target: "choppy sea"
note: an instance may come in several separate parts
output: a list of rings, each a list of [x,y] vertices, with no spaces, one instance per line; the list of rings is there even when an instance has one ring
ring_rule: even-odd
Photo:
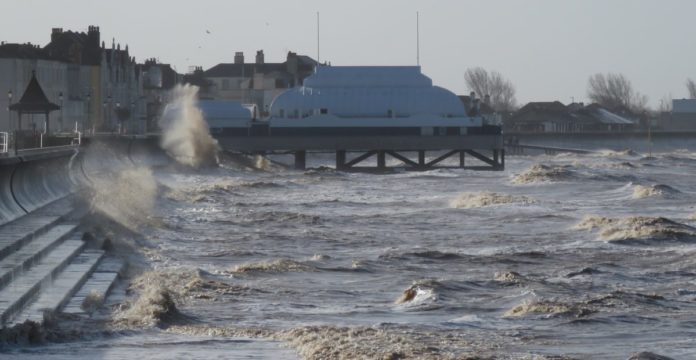
[[[131,278],[116,289],[124,292],[91,320],[56,331],[55,340],[39,346],[16,346],[0,353],[2,358],[138,358],[343,359],[456,358],[624,359],[639,351],[649,351],[681,360],[696,357],[696,147],[663,147],[649,154],[644,149],[576,154],[508,156],[505,172],[442,170],[385,174],[341,173],[329,169],[331,157],[313,157],[307,171],[287,170],[266,162],[264,171],[252,171],[223,160],[221,167],[196,171],[173,167],[131,170],[133,179],[118,197],[141,203],[118,219],[124,229],[111,228],[108,223],[98,225],[101,236],[110,236],[117,255],[132,260]]]

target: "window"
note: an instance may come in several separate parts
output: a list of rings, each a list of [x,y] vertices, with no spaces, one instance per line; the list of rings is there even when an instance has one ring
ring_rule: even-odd
[[[321,108],[320,110],[320,114],[328,114],[328,109],[326,108]]]

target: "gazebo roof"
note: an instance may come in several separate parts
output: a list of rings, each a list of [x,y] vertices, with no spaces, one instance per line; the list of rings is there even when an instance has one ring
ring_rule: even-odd
[[[55,110],[59,110],[61,107],[49,101],[37,80],[36,77],[35,71],[32,71],[32,77],[24,93],[18,103],[10,105],[10,110],[22,113],[47,113]]]

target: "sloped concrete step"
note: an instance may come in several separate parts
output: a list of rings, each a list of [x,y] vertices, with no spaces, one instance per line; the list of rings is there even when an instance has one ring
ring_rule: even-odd
[[[35,236],[41,233],[60,220],[60,216],[38,216],[30,214],[4,225],[0,227],[0,259],[4,258],[21,247]]]
[[[97,266],[100,260],[104,256],[104,251],[98,250],[88,250],[77,256],[62,272],[56,276],[51,284],[43,287],[39,296],[34,302],[16,316],[12,322],[21,323],[27,320],[31,320],[41,324],[44,321],[45,317],[55,313],[63,306],[70,301],[73,296],[88,279]]]
[[[23,270],[28,270],[30,266],[36,262],[75,230],[78,224],[65,224],[54,226],[44,233],[36,237],[20,248],[0,261],[0,289],[7,285],[12,279],[20,274]]]
[[[103,301],[108,297],[112,288],[119,276],[125,265],[123,261],[117,258],[112,257],[108,257],[103,259],[90,277],[82,287],[75,294],[61,312],[76,315],[87,315],[88,309],[83,309],[83,304],[86,298],[92,294],[100,295]],[[92,304],[99,306],[100,304]]]
[[[23,308],[39,291],[43,284],[49,284],[54,276],[58,273],[76,256],[83,250],[85,243],[80,240],[66,240],[49,253],[34,266],[25,272],[21,273],[0,291],[0,325],[5,326],[10,318]]]

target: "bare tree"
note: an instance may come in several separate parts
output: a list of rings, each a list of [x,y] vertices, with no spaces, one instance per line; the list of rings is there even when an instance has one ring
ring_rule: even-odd
[[[499,72],[493,71],[489,72],[482,67],[468,68],[465,73],[465,80],[469,90],[475,92],[480,98],[484,98],[486,95],[490,96],[490,105],[495,111],[503,112],[514,111],[516,107],[516,91],[514,85],[508,80],[503,77]]]
[[[661,98],[659,106],[657,110],[658,110],[658,114],[663,113],[667,113],[672,111],[672,100],[673,98],[671,93]]]
[[[696,99],[696,83],[690,77],[686,82],[686,86],[689,93],[689,97],[692,99]]]
[[[647,110],[648,97],[634,90],[630,81],[622,74],[618,74],[610,73],[606,74],[598,73],[590,77],[588,81],[588,96],[590,100],[610,109],[615,109],[626,108],[637,114],[642,113]]]

